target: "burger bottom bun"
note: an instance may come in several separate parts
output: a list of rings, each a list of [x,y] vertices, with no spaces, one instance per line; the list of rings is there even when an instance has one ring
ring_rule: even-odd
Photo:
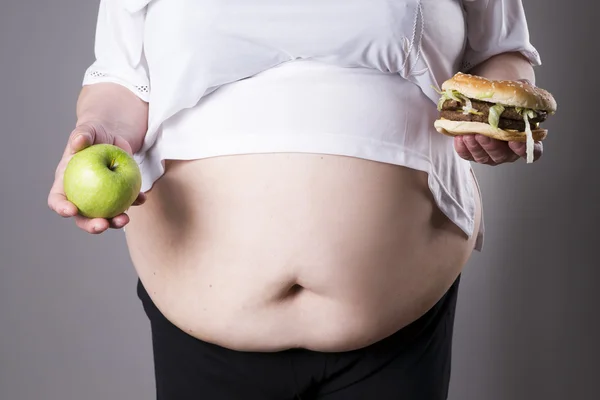
[[[488,124],[479,122],[463,121],[455,121],[444,119],[439,119],[434,122],[434,126],[439,133],[450,136],[455,136],[473,134],[480,134],[495,139],[505,141],[526,142],[526,133],[524,132],[501,130],[503,129],[495,128]],[[532,136],[535,141],[541,141],[545,139],[547,135],[547,129],[532,129]]]

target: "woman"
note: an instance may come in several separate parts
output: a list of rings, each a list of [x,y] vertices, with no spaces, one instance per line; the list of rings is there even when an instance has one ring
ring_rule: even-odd
[[[78,120],[59,165],[48,205],[63,217],[73,217],[78,227],[92,234],[126,227],[127,246],[139,277],[138,292],[151,323],[158,399],[191,399],[446,399],[448,391],[454,312],[460,273],[474,249],[481,250],[483,230],[480,194],[468,160],[493,165],[514,161],[526,155],[523,144],[499,142],[477,136],[452,139],[433,130],[439,84],[460,70],[494,79],[534,80],[533,66],[541,63],[530,41],[521,0],[344,0],[285,2],[267,0],[218,2],[191,0],[101,0],[96,39],[96,61],[87,71],[77,107]],[[112,220],[84,219],[64,196],[61,175],[72,154],[94,143],[112,143],[132,153],[140,165],[144,183],[135,207]]]

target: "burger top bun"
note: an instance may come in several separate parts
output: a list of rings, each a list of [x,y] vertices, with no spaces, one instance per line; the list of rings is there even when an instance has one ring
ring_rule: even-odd
[[[452,89],[457,91],[463,95],[472,99],[477,99],[492,103],[496,103],[508,106],[518,107],[554,113],[557,108],[557,103],[551,94],[545,90],[520,81],[507,81],[499,80],[493,81],[482,77],[459,72],[442,84],[442,90]]]

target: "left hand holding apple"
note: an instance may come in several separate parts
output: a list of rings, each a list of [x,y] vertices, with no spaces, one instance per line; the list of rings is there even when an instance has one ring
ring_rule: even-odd
[[[120,229],[130,221],[125,211],[130,206],[142,205],[145,201],[145,195],[140,193],[141,179],[137,165],[131,156],[131,147],[127,141],[119,136],[112,135],[99,123],[86,123],[78,126],[72,133],[55,173],[55,179],[48,197],[48,206],[62,217],[73,218],[80,229],[93,234],[101,233],[110,228]]]

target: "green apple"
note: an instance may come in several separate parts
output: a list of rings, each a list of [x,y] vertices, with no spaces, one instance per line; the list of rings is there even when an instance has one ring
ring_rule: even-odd
[[[126,211],[133,203],[139,194],[142,180],[140,171],[136,161],[125,151],[117,146],[106,144],[97,144],[88,147],[76,153],[68,163],[64,173],[64,191],[67,199],[77,207],[81,215],[90,218],[112,218]]]

